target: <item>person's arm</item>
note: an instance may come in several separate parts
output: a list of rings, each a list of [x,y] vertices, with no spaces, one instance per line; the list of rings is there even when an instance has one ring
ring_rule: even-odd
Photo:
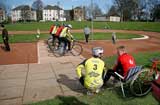
[[[51,26],[50,30],[49,31],[51,35],[52,33],[52,31],[54,26]]]
[[[70,30],[67,30],[67,34],[66,34],[69,39],[69,40],[73,40],[73,36],[70,32]]]
[[[78,77],[81,78],[82,76],[82,69],[84,69],[85,64],[86,60],[85,60],[77,66],[76,71]]]

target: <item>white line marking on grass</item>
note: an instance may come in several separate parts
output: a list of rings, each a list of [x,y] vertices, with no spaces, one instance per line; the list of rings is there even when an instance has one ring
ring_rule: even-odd
[[[132,38],[132,40],[142,40],[149,39],[149,36],[145,35],[141,35],[144,37],[140,38]]]
[[[37,42],[37,52],[38,60],[38,64],[40,64],[40,59],[39,46],[39,42]]]

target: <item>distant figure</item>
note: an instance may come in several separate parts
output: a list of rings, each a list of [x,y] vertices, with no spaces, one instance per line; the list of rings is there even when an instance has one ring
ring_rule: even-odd
[[[90,34],[90,29],[87,25],[84,29],[84,31],[86,43],[88,43],[88,39]]]
[[[112,43],[115,44],[116,44],[116,33],[114,31],[112,34]]]
[[[10,47],[8,42],[9,40],[7,28],[6,30],[5,27],[2,23],[1,25],[2,29],[2,38],[5,46],[5,50],[8,51],[10,51]]]
[[[38,27],[37,32],[36,38],[39,39],[40,37],[40,29]]]

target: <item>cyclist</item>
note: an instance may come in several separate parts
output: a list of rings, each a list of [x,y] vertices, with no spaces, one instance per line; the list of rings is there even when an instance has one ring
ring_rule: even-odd
[[[68,51],[72,50],[71,49],[71,42],[73,39],[73,37],[71,33],[70,32],[71,27],[72,29],[72,25],[70,24],[66,26],[65,26],[61,32],[59,38],[60,36],[60,41],[63,42],[64,42],[65,46],[64,44],[64,49],[66,49],[67,44],[68,46]]]
[[[103,52],[103,48],[99,47],[96,47],[92,49],[92,53],[93,57],[90,58],[85,60],[77,66],[77,67],[76,71],[79,78],[79,80],[82,85],[90,91],[87,92],[92,93],[98,93],[100,89],[103,84],[103,76],[105,68],[105,64],[103,60],[101,60],[101,59]],[[85,74],[82,74],[82,69],[85,69]]]
[[[57,30],[57,26],[59,26],[54,24],[50,27],[50,31],[49,31],[52,36],[52,40],[53,38],[52,42],[54,43],[56,37],[55,36]]]
[[[64,28],[64,25],[59,25],[57,28],[57,30],[54,36],[58,39],[59,42],[58,42],[60,46],[60,38],[59,38],[61,33]]]
[[[116,64],[113,69],[114,70],[109,69],[111,70],[108,70],[105,76],[105,79],[103,80],[108,81],[111,76],[116,77],[114,78],[119,79],[119,77],[114,73],[116,72],[121,75],[121,76],[126,77],[128,72],[130,68],[136,66],[135,61],[133,57],[131,55],[127,54],[125,47],[126,46],[119,46],[117,49],[118,58]]]

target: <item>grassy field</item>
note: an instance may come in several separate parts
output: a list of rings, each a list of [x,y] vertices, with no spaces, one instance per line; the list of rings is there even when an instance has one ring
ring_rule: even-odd
[[[11,43],[22,42],[33,42],[37,41],[36,35],[32,34],[33,35],[10,35],[9,38],[10,36],[10,41]],[[109,33],[95,33],[93,39],[96,40],[111,40],[111,35],[113,34]],[[135,34],[131,34],[123,33],[125,34],[121,33],[118,33],[116,34],[118,39],[126,39],[137,38],[142,37],[142,36]],[[80,40],[84,40],[84,36],[83,33],[74,33],[74,35],[75,39]],[[40,39],[46,40],[49,36],[50,35],[41,34],[40,37]],[[2,38],[0,35],[0,43],[2,43]]]
[[[160,22],[94,22],[93,24],[95,29],[105,29],[105,28],[121,30],[138,30],[151,31],[160,32]],[[20,31],[25,30],[23,31],[32,30],[37,30],[38,27],[41,30],[49,30],[50,27],[53,23],[53,22],[44,22],[39,23],[35,22],[30,22],[32,23],[20,23],[10,24],[6,25],[8,29],[9,30]],[[89,21],[84,21],[80,22],[74,21],[70,21],[68,22],[64,22],[64,23],[68,24],[72,24],[74,30],[75,29],[83,29],[87,24],[90,28],[91,26],[91,22]],[[58,22],[54,22],[55,23],[59,23]],[[61,22],[59,22],[61,24],[63,23]]]
[[[88,96],[84,95],[80,97],[68,96],[57,96],[56,98],[49,100],[48,100],[41,102],[30,104],[31,105],[159,105],[159,104],[153,97],[151,93],[144,97],[135,97],[131,95],[129,91],[126,93],[128,93],[126,98],[123,98],[122,95],[120,88],[114,88],[112,89],[106,89],[99,94],[94,96]],[[160,57],[160,52],[148,52],[144,53],[140,53],[134,54],[134,56],[137,62],[137,65],[150,65],[150,63],[148,59],[154,57]],[[116,56],[114,56],[112,57],[106,58],[106,63],[109,62],[113,62],[116,58]]]

